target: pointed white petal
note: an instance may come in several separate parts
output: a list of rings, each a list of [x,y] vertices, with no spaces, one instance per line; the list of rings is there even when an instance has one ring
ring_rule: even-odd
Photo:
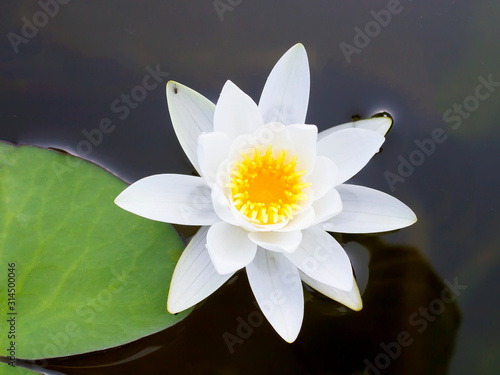
[[[251,288],[258,303],[263,313],[273,327],[284,340],[290,343],[294,341],[298,335],[302,324],[304,308],[304,302],[302,286],[297,268],[281,254],[258,248],[254,261],[247,266],[246,269]]]
[[[333,127],[320,132],[318,136],[318,140],[320,140],[334,132],[345,129],[353,128],[357,128],[369,130],[374,131],[380,135],[385,136],[390,129],[392,125],[393,121],[390,117],[373,117],[373,118],[355,121],[339,125]]]
[[[257,247],[248,237],[248,231],[221,221],[211,226],[208,232],[207,239],[207,246],[208,252],[217,272],[221,274],[233,273],[238,270],[246,266],[254,259]]]
[[[197,152],[199,164],[203,175],[205,179],[210,186],[216,181],[216,174],[219,167],[224,160],[227,159],[231,143],[229,138],[225,133],[220,132],[203,133],[198,139],[198,152]]]
[[[308,207],[308,208],[299,213],[294,215],[292,220],[290,220],[283,228],[275,229],[279,232],[283,232],[298,231],[309,227],[314,224],[315,218],[315,212],[313,207]]]
[[[246,134],[251,134],[264,124],[261,113],[254,101],[231,81],[227,81],[223,88],[216,106],[214,117],[214,131],[224,133],[232,140],[241,135]]]
[[[168,106],[173,126],[178,139],[184,151],[197,171],[201,174],[197,156],[197,140],[200,134],[213,131],[213,125],[215,105],[205,97],[193,90],[185,86],[173,81],[168,81],[166,88]]]
[[[308,182],[311,182],[314,195],[316,200],[320,199],[320,198],[334,187],[337,180],[338,169],[335,163],[330,159],[326,157],[322,156],[317,156],[315,161],[314,168],[312,172],[311,176],[308,177]]]
[[[315,219],[313,225],[324,222],[334,216],[339,214],[342,210],[342,201],[339,193],[334,189],[329,190],[323,197],[313,203],[313,207],[315,212]]]
[[[160,174],[144,178],[134,183],[127,188],[115,199],[115,203],[120,207],[128,211],[152,220],[185,225],[210,225],[220,220],[214,210],[211,197],[211,191],[202,177],[173,174]]]
[[[343,208],[341,213],[333,217],[324,223],[323,228],[328,231],[344,233],[375,233],[394,230],[409,226],[417,221],[416,215],[409,207],[395,198],[387,194],[377,190],[361,186],[343,184],[335,188],[342,198]]]
[[[285,53],[276,64],[272,70],[265,84],[259,103],[259,107],[263,115],[265,123],[274,121],[282,123],[286,125],[291,124],[304,124],[309,100],[310,82],[309,65],[306,51],[302,44],[296,44]]]
[[[300,275],[302,280],[311,287],[316,290],[330,298],[341,303],[346,306],[353,310],[358,311],[362,309],[363,305],[356,281],[353,281],[352,287],[350,291],[345,291],[329,285],[320,282],[312,278],[300,270]]]
[[[296,250],[300,243],[302,239],[302,235],[301,231],[293,231],[289,232],[251,232],[249,235],[250,240],[262,247],[268,250],[279,252],[283,252],[290,253]]]
[[[229,279],[232,275],[232,273],[221,275],[217,273],[213,265],[206,249],[206,238],[209,227],[202,227],[194,236],[182,254],[175,268],[170,287],[167,304],[167,308],[170,313],[174,314],[189,308],[209,296]]]
[[[295,266],[308,275],[318,281],[346,291],[351,290],[353,281],[354,280],[350,260],[342,247],[333,237],[318,226],[314,226],[303,231],[303,238],[301,243],[295,252],[289,254],[283,253]]]
[[[318,154],[329,158],[338,166],[338,171],[335,186],[340,184],[351,178],[362,169],[376,152],[378,152],[385,138],[375,132],[362,129],[344,129],[329,135],[318,142],[317,149]]]
[[[315,125],[302,125],[290,125],[286,127],[293,142],[295,143],[297,159],[296,171],[306,170],[307,174],[312,173],[315,163],[316,158],[317,128]]]

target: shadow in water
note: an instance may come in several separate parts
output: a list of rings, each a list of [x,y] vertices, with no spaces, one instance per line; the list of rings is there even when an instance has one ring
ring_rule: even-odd
[[[344,240],[355,241],[369,250],[369,281],[363,296],[364,308],[359,312],[354,312],[310,289],[306,289],[305,315],[302,330],[295,343],[289,344],[283,341],[264,318],[254,299],[244,272],[239,273],[197,308],[184,320],[166,330],[126,345],[105,351],[35,362],[50,369],[67,374],[245,374],[263,373],[300,374],[446,374],[453,351],[461,314],[455,301],[463,289],[457,280],[441,280],[417,249],[407,246],[387,244],[378,236],[345,236]]]

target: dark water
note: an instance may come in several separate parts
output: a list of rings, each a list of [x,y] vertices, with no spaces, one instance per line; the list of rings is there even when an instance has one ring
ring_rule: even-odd
[[[303,374],[361,374],[368,364],[379,364],[371,373],[398,374],[494,374],[500,372],[499,345],[499,241],[498,156],[500,136],[500,53],[498,47],[500,6],[495,1],[394,2],[280,1],[75,1],[62,5],[34,35],[23,34],[22,25],[41,9],[35,1],[3,2],[1,6],[0,73],[0,140],[61,148],[93,160],[129,182],[156,173],[191,173],[191,167],[175,138],[165,103],[164,83],[170,79],[183,83],[215,101],[225,81],[229,78],[257,101],[269,71],[280,56],[295,43],[302,42],[308,51],[311,69],[311,95],[307,121],[323,129],[347,121],[354,115],[365,117],[387,110],[396,120],[383,149],[355,179],[358,183],[390,193],[412,207],[420,220],[413,227],[381,237],[344,237],[361,243],[370,251],[369,282],[363,297],[365,307],[359,314],[339,309],[339,305],[315,293],[309,293],[302,332],[294,345],[285,344],[266,322],[261,322],[244,272],[224,286],[183,321],[172,328],[117,349],[47,362],[50,369],[69,374],[243,374],[266,373]],[[114,127],[97,146],[83,142],[103,120],[110,119]],[[452,302],[439,304],[451,282],[466,286]],[[230,348],[223,338],[243,333],[244,339]],[[148,90],[137,89],[152,69],[158,79],[147,81]],[[192,228],[176,227],[185,237],[192,233]],[[9,42],[10,31],[25,39]],[[222,2],[228,10],[222,14],[216,10]],[[388,184],[388,172],[400,177]],[[253,325],[238,330],[242,320]],[[441,142],[429,140],[437,133]],[[399,165],[414,162],[405,170]],[[121,97],[135,94],[137,100]]]

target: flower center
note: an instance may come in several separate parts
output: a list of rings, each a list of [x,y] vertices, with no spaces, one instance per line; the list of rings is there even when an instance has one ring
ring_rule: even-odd
[[[286,148],[280,151],[277,158],[273,158],[272,146],[270,145],[263,156],[258,147],[254,148],[255,152],[252,160],[245,152],[241,154],[243,161],[236,161],[230,173],[231,177],[228,187],[230,188],[234,206],[254,223],[261,224],[269,224],[281,222],[287,218],[292,219],[294,212],[302,208],[297,202],[307,199],[307,195],[301,191],[312,184],[301,182],[301,178],[306,172],[305,170],[296,172],[297,155],[295,155],[285,164]]]

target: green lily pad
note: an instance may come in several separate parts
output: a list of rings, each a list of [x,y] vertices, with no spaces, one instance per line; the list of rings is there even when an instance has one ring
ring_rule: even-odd
[[[28,370],[20,367],[18,366],[11,366],[7,364],[1,363],[0,364],[0,374],[7,375],[36,375],[37,373],[38,372]]]
[[[14,349],[16,358],[33,359],[66,356],[118,346],[169,327],[184,318],[190,311],[173,316],[166,311],[166,303],[172,272],[184,246],[174,229],[169,225],[148,220],[129,213],[116,206],[113,200],[127,185],[109,172],[91,163],[66,154],[31,146],[14,146],[0,141],[0,328],[1,338],[0,355],[9,357],[10,341],[15,341]],[[15,283],[15,295],[9,290]],[[14,317],[14,324],[7,322]],[[15,338],[7,338],[10,332]]]
[[[55,371],[46,369],[34,363],[21,360],[11,361],[7,358],[7,362],[2,358],[0,364],[0,374],[5,375],[32,375],[41,374],[62,375],[62,373]]]

